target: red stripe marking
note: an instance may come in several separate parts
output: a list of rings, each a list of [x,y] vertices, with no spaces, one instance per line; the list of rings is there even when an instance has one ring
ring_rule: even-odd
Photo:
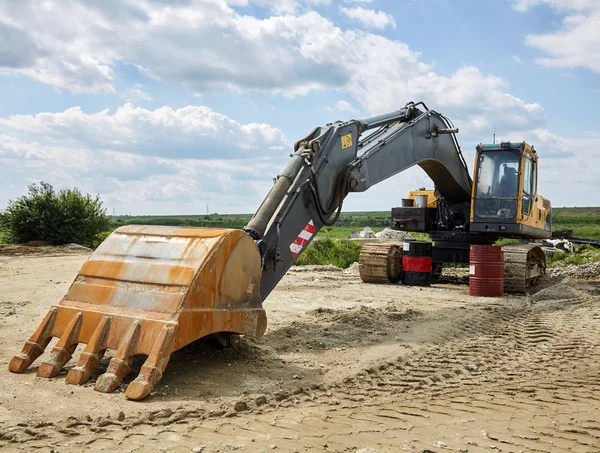
[[[305,239],[300,236],[297,236],[293,243],[301,247],[301,251],[307,244],[309,239]],[[315,231],[315,227],[311,220],[303,229],[303,231],[305,231],[310,234],[310,236],[314,235]],[[295,252],[290,249],[291,254],[294,259],[297,256],[299,252]]]
[[[403,270],[409,272],[432,272],[432,258],[425,258],[411,257],[403,256]]]
[[[300,247],[304,247],[306,245],[308,241],[298,236],[293,242],[293,243],[302,246]]]

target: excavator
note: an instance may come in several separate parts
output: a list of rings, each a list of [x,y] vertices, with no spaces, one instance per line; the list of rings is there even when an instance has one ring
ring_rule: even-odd
[[[422,159],[417,164],[426,172],[436,185],[435,190],[420,189],[410,192],[402,207],[396,207],[391,210],[391,226],[392,230],[427,233],[433,241],[431,279],[439,278],[443,263],[469,264],[470,245],[490,245],[502,238],[513,238],[529,244],[504,244],[504,292],[525,293],[528,287],[535,284],[546,268],[545,255],[540,246],[530,242],[536,239],[546,239],[552,236],[551,202],[537,193],[538,155],[534,148],[525,142],[515,143],[481,144],[476,147],[474,171],[475,184],[471,179],[457,142],[454,148],[445,149],[445,160],[441,160],[438,147],[438,159]],[[400,278],[402,270],[402,251],[393,243],[365,244],[361,251],[360,262],[360,277],[366,283],[389,282],[396,283]],[[457,129],[449,127],[431,131],[433,135],[443,133],[457,133]],[[364,141],[364,145],[381,139],[378,134],[386,134],[381,131]],[[420,206],[413,206],[420,196],[421,200]]]
[[[172,353],[199,338],[211,336],[226,345],[234,333],[261,338],[267,325],[264,301],[322,227],[337,222],[346,196],[352,192],[360,192],[414,165],[420,165],[435,183],[435,206],[403,208],[394,213],[392,222],[399,228],[429,231],[435,243],[434,252],[436,262],[465,261],[468,244],[490,244],[500,237],[539,238],[550,237],[550,203],[537,193],[537,153],[526,142],[478,146],[473,184],[455,135],[458,131],[447,118],[423,104],[411,102],[398,111],[362,120],[339,121],[318,127],[296,143],[288,163],[244,230],[130,225],[117,228],[86,260],[64,298],[50,309],[22,349],[9,363],[10,372],[23,373],[46,349],[54,337],[58,339],[37,370],[37,377],[57,377],[81,343],[85,345],[75,365],[67,369],[66,383],[81,385],[88,381],[108,350],[112,355],[105,371],[97,377],[94,389],[103,393],[116,390],[131,371],[134,356],[146,356],[137,377],[128,383],[124,396],[137,401],[149,395],[162,377]],[[523,285],[545,269],[545,261],[527,248],[519,253]],[[505,184],[502,180],[505,171],[513,179]]]

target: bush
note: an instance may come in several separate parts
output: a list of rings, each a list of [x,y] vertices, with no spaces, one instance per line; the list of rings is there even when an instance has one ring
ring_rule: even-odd
[[[97,234],[89,247],[95,250],[114,230],[110,229],[112,230],[105,231]]]
[[[359,260],[361,245],[353,241],[345,239],[338,239],[324,238],[313,241],[312,246],[307,247],[296,261],[296,265],[323,265],[332,264],[341,268],[347,268],[353,263]]]
[[[76,243],[90,247],[94,245],[97,236],[110,229],[112,222],[102,207],[102,203],[98,195],[94,198],[88,194],[84,195],[77,189],[67,189],[56,192],[50,184],[41,182],[39,186],[35,184],[29,185],[29,194],[10,202],[0,220],[6,229],[11,242],[48,241],[55,245],[70,243]]]
[[[5,244],[9,242],[9,237],[8,232],[4,229],[0,227],[0,244]],[[0,224],[2,223],[2,219],[0,216]]]

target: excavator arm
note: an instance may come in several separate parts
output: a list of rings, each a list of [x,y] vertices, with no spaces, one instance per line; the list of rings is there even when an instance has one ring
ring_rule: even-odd
[[[401,110],[368,119],[334,123],[315,129],[305,138],[297,142],[289,164],[277,178],[273,187],[245,229],[256,241],[262,257],[261,298],[265,299],[308,244],[323,226],[333,224],[337,219],[345,198],[349,192],[361,192],[386,179],[415,165],[419,165],[431,177],[440,193],[450,202],[466,202],[470,201],[472,181],[454,134],[459,131],[444,116],[419,104],[409,103]]]
[[[347,193],[366,190],[373,185],[413,165],[420,165],[430,176],[447,200],[468,201],[471,181],[450,122],[441,115],[420,104],[409,103],[402,110],[369,119],[334,123],[314,129],[308,136],[296,143],[290,161],[244,230],[163,227],[130,225],[116,229],[85,262],[64,298],[50,309],[21,351],[9,363],[10,372],[22,373],[43,353],[54,337],[59,339],[37,371],[38,377],[56,377],[71,359],[78,344],[86,344],[77,362],[66,374],[68,384],[85,384],[108,351],[112,355],[105,372],[96,379],[95,390],[112,393],[131,370],[134,357],[141,354],[147,357],[136,379],[129,383],[125,397],[137,400],[146,397],[161,378],[172,352],[199,338],[212,335],[223,341],[232,333],[259,337],[266,331],[266,316],[262,303],[319,230],[337,220]]]

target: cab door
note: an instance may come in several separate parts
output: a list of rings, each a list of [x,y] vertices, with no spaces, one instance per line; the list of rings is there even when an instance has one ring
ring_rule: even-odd
[[[521,219],[525,221],[528,220],[531,215],[535,199],[537,188],[537,163],[529,147],[523,154],[522,173],[521,198]]]

